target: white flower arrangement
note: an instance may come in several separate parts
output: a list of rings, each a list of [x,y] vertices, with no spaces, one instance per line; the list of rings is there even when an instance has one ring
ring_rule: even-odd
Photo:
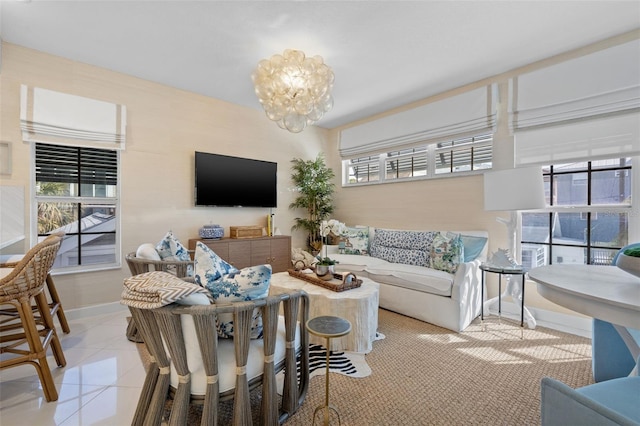
[[[326,237],[330,234],[337,236],[343,236],[346,234],[347,230],[346,224],[335,219],[331,219],[327,221],[323,220],[320,225],[320,233],[322,237]]]

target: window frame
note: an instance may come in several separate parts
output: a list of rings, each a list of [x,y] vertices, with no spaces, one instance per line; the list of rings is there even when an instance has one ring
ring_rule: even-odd
[[[56,196],[48,195],[37,195],[36,168],[36,142],[32,143],[30,165],[31,163],[31,199],[30,203],[31,213],[31,245],[34,245],[45,238],[47,234],[40,234],[38,230],[38,205],[43,202],[68,203],[76,205],[79,212],[82,205],[98,205],[113,206],[115,210],[115,230],[111,232],[98,232],[98,234],[114,234],[114,253],[115,261],[109,263],[83,264],[65,267],[56,267],[52,269],[52,274],[59,275],[106,270],[121,269],[122,265],[122,253],[121,216],[122,209],[121,204],[122,197],[121,192],[121,150],[104,148],[86,147],[80,145],[71,147],[75,149],[86,149],[110,151],[114,151],[116,155],[116,169],[115,197],[102,197],[75,195]],[[71,236],[80,239],[82,235],[96,234],[91,232],[80,232]],[[80,193],[79,178],[76,184]],[[78,214],[78,220],[83,219]],[[56,144],[45,144],[54,146]],[[69,238],[65,237],[63,241]]]
[[[520,221],[520,253],[522,257],[523,249],[530,250],[542,247],[547,249],[547,261],[545,265],[554,264],[554,247],[563,247],[586,250],[584,256],[588,265],[602,265],[611,263],[598,263],[594,256],[594,250],[619,250],[632,239],[630,222],[633,210],[633,202],[614,204],[592,204],[592,190],[593,174],[603,172],[614,172],[614,177],[620,177],[621,171],[625,171],[624,176],[630,176],[629,200],[632,198],[634,182],[633,169],[634,158],[626,156],[609,160],[629,159],[628,164],[617,166],[599,166],[593,167],[591,164],[600,160],[576,161],[572,163],[585,163],[586,167],[573,168],[562,171],[554,171],[554,165],[548,166],[548,170],[543,169],[543,178],[549,189],[548,199],[549,203],[546,208],[533,211],[525,211],[521,213],[540,213],[548,215],[548,242],[528,241],[523,238],[522,232],[523,220]],[[613,246],[607,246],[595,244],[592,238],[592,220],[597,220],[599,215],[612,214],[627,214],[627,242]],[[585,184],[586,188],[587,204],[565,205],[554,205],[554,178],[563,175],[572,175],[572,186],[574,183],[576,174],[586,174]],[[554,243],[554,228],[555,214],[577,213],[581,222],[586,220],[585,229],[585,242],[581,244]],[[573,164],[569,161],[562,164]],[[595,259],[597,263],[592,263]]]
[[[470,136],[446,140],[402,147],[376,154],[364,155],[357,157],[342,160],[342,188],[381,184],[455,177],[481,174],[493,167],[493,134],[485,134]],[[491,167],[474,168],[473,153],[471,154],[470,170],[451,170],[447,172],[438,172],[440,168],[436,160],[438,154],[445,152],[455,156],[455,152],[471,149],[472,153],[476,148],[490,147]],[[387,177],[387,164],[391,161],[400,159],[416,158],[426,154],[426,173],[411,176],[397,177]],[[351,161],[358,161],[357,165],[377,164],[378,170],[378,179],[359,182],[350,182],[350,168],[356,164]],[[442,144],[450,144],[450,146],[438,146]],[[454,163],[449,169],[455,169]],[[403,152],[411,149],[413,152]],[[423,158],[417,161],[424,161]]]

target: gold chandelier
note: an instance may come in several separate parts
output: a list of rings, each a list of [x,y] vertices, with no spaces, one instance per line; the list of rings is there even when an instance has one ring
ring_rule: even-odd
[[[261,60],[252,75],[252,80],[255,87],[255,92],[269,119],[274,121],[282,128],[294,133],[300,133],[306,126],[320,120],[333,106],[333,98],[331,92],[334,81],[333,71],[324,62],[321,56],[307,57],[301,50],[286,49],[282,55],[277,54],[268,59]]]

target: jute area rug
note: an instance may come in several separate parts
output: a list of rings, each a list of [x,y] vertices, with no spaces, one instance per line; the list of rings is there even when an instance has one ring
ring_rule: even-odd
[[[478,319],[462,333],[457,333],[385,310],[379,309],[379,330],[387,338],[375,342],[373,349],[365,358],[372,371],[371,376],[356,378],[330,373],[330,403],[338,408],[343,425],[536,425],[540,423],[540,379],[545,376],[554,377],[574,388],[593,383],[591,371],[591,347],[589,339],[539,327],[534,330],[524,329],[524,339],[520,339],[520,325],[503,319],[501,323],[492,317],[486,322],[487,328],[483,332]],[[287,421],[287,425],[311,425],[314,408],[324,403],[324,374],[310,379],[309,392],[302,407]],[[199,408],[193,405],[190,415],[190,424],[199,424]],[[258,412],[254,409],[254,423],[258,424]],[[332,424],[337,424],[337,419],[332,417]]]

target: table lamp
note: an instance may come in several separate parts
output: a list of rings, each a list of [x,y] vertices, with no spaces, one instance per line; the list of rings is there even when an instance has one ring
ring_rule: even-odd
[[[517,211],[545,208],[544,186],[541,169],[537,166],[494,171],[484,173],[484,209],[488,211],[508,211],[512,213],[509,220],[499,217],[495,220],[506,225],[508,236],[508,247],[510,254],[513,258],[517,258],[516,247],[516,235],[518,219]],[[505,289],[504,295],[509,295],[512,299],[521,301],[523,296],[521,288],[513,280],[509,279]],[[525,306],[524,316],[530,329],[535,329],[536,321]],[[487,312],[490,307],[499,297],[495,297],[483,303]],[[521,306],[516,302],[517,307]]]
[[[500,217],[495,220],[506,225],[508,236],[508,248],[512,256],[516,257],[516,243],[517,211],[539,209],[546,207],[544,192],[544,186],[541,168],[536,166],[495,171],[484,172],[484,209],[488,211],[511,211],[510,221]]]

